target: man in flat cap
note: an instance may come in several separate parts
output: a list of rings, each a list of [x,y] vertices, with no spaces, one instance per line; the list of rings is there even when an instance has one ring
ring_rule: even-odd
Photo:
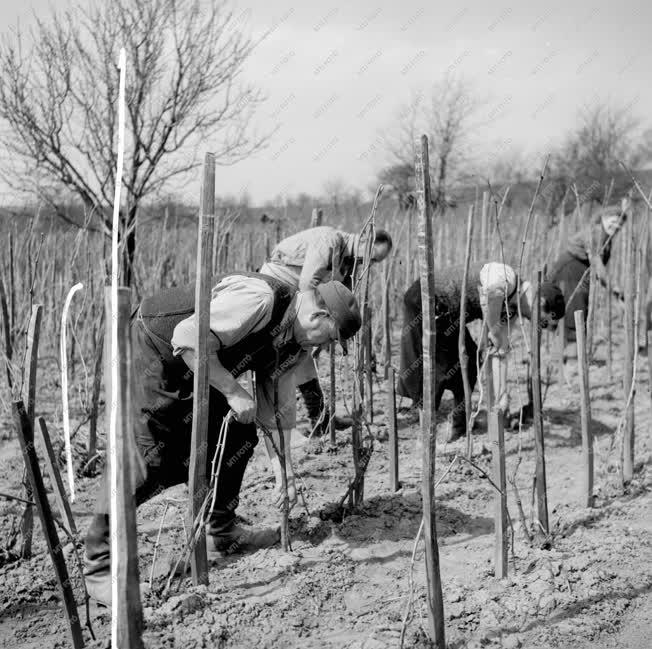
[[[210,306],[209,374],[209,409],[207,473],[217,446],[218,432],[227,413],[232,412],[234,420],[228,425],[214,502],[207,521],[207,545],[210,554],[249,551],[273,545],[279,540],[279,529],[255,530],[236,523],[236,512],[244,473],[258,440],[255,421],[275,435],[276,448],[280,448],[275,409],[277,404],[284,436],[290,504],[297,501],[291,457],[290,433],[295,426],[296,409],[294,370],[312,348],[338,340],[342,344],[357,332],[362,322],[354,295],[342,284],[334,280],[300,292],[264,274],[234,272],[217,279],[213,285]],[[145,471],[138,476],[135,496],[138,505],[168,487],[187,481],[192,423],[195,319],[193,285],[168,290],[143,300],[131,323],[134,389],[132,398],[134,437]],[[85,540],[86,581],[90,595],[108,605],[111,600],[108,479],[106,471],[93,518]],[[281,463],[271,442],[266,437],[267,449],[276,480],[274,503],[282,508]],[[236,379],[247,370],[255,373],[256,395],[250,394]],[[278,404],[274,397],[274,382],[278,389]]]
[[[316,287],[321,283],[332,279],[341,281],[350,288],[354,266],[357,259],[358,267],[362,268],[365,245],[360,236],[338,230],[328,226],[320,226],[301,231],[284,239],[274,248],[268,261],[260,269],[261,273],[275,278],[300,291]],[[305,403],[311,426],[311,435],[320,436],[326,432],[329,422],[323,392],[320,385],[313,358],[307,357],[296,370],[296,383]],[[376,230],[371,250],[371,262],[376,263],[386,259],[392,248],[392,239],[385,230]],[[336,416],[334,421],[336,429],[345,429],[351,425],[351,418]]]

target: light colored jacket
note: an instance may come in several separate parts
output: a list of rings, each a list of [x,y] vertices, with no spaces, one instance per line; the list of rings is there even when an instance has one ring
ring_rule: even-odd
[[[298,290],[307,290],[332,279],[343,282],[350,277],[359,245],[359,237],[328,226],[322,226],[304,230],[282,240],[273,250],[270,258],[270,262],[284,266],[296,268],[299,276]]]

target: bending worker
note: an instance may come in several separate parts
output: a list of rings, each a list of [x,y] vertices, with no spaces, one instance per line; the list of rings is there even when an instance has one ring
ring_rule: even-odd
[[[295,425],[296,403],[293,372],[311,348],[339,340],[341,344],[357,332],[362,322],[354,295],[339,282],[330,282],[299,292],[270,277],[253,273],[233,273],[224,276],[213,285],[210,309],[209,372],[209,410],[207,466],[208,475],[222,421],[231,410],[236,421],[229,422],[214,503],[207,522],[207,545],[210,554],[249,551],[273,545],[279,538],[279,529],[255,530],[236,524],[236,513],[243,476],[258,440],[255,419],[272,432],[279,449],[274,399],[273,379],[278,378],[278,409],[284,434],[290,504],[296,501],[289,435]],[[193,285],[161,292],[143,300],[131,324],[134,389],[132,400],[135,442],[146,467],[146,475],[137,476],[136,505],[168,487],[187,480],[192,426],[195,318]],[[85,540],[85,574],[89,593],[103,604],[111,601],[108,480],[106,470],[93,518]],[[266,437],[268,452],[276,480],[275,505],[282,507],[280,460]],[[256,399],[235,379],[249,369],[256,373]]]
[[[351,277],[356,260],[361,267],[365,244],[360,240],[360,236],[340,231],[332,227],[321,226],[301,231],[282,240],[272,251],[270,260],[261,267],[260,272],[283,282],[294,289],[302,291],[317,287],[321,282],[328,281],[332,278],[351,288]],[[327,432],[329,420],[326,415],[324,396],[318,378],[313,358],[307,356],[297,368],[295,375],[297,385],[304,399],[313,435],[320,436]],[[371,259],[372,264],[386,259],[392,248],[392,239],[385,230],[376,230]],[[335,416],[335,429],[344,429],[351,425],[351,419]]]
[[[574,342],[576,338],[574,314],[575,310],[583,310],[586,319],[589,300],[590,276],[589,268],[593,265],[598,280],[602,285],[607,286],[608,272],[606,268],[611,255],[611,246],[613,238],[621,228],[625,220],[628,204],[625,198],[622,205],[602,208],[597,218],[589,225],[570,238],[567,246],[555,263],[550,274],[550,280],[561,287],[566,302],[565,331],[566,341]],[[621,290],[616,286],[612,286],[612,290],[617,297],[621,297]]]
[[[522,316],[531,319],[534,290],[529,281],[521,281],[519,295],[517,276],[511,267],[502,263],[490,262],[471,264],[468,272],[467,289],[466,323],[482,319],[487,325],[489,352],[495,354],[501,361],[502,386],[506,386],[506,357],[509,347],[509,328],[516,326],[519,302]],[[458,347],[460,308],[464,266],[455,266],[435,273],[436,335],[435,404],[438,409],[445,388],[453,393],[455,406],[453,412],[451,434],[448,441],[454,441],[465,434],[466,424],[463,382]],[[398,394],[411,398],[418,407],[422,407],[423,374],[422,369],[422,312],[420,280],[417,280],[405,293]],[[548,282],[541,284],[541,326],[545,327],[555,324],[564,314],[564,301],[560,288]],[[468,377],[472,391],[477,377],[477,347],[467,328],[465,332],[465,345],[468,356]],[[504,412],[508,411],[507,392],[496,396],[496,401]]]

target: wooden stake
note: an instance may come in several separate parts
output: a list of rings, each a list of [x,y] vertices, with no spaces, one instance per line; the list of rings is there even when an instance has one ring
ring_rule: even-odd
[[[489,192],[485,190],[482,195],[481,233],[481,239],[480,248],[482,252],[482,260],[488,259],[490,247],[489,240],[489,222],[490,218],[489,211]]]
[[[4,335],[5,355],[5,367],[7,379],[7,385],[10,391],[12,386],[11,364],[12,356],[12,335],[9,310],[5,286],[0,267],[0,308],[2,319],[2,326]]]
[[[23,392],[22,396],[23,402],[26,406],[26,410],[30,426],[30,434],[33,434],[34,426],[36,382],[38,359],[38,351],[42,313],[42,305],[33,305],[28,327],[26,355],[26,363],[25,374],[23,382]],[[21,521],[21,557],[25,559],[31,558],[34,517],[32,505],[28,505],[25,509]],[[31,481],[25,480],[25,499],[31,501],[32,497]]]
[[[423,387],[422,438],[423,451],[422,490],[425,551],[425,564],[427,591],[428,634],[437,649],[446,649],[443,601],[435,516],[434,489],[434,476],[436,449],[436,406],[433,398],[436,381],[436,362],[435,294],[430,175],[428,138],[423,134],[415,161],[415,172],[419,213],[418,246],[420,262],[423,336]]]
[[[412,283],[412,209],[411,207],[406,211],[407,221],[407,233],[406,248],[405,271],[405,277],[404,292],[407,292]]]
[[[101,385],[104,342],[104,333],[100,332],[96,341],[94,376],[91,401],[91,410],[89,420],[89,434],[86,470],[89,475],[93,474],[95,470],[96,460],[94,459],[97,454],[97,426]]]
[[[593,357],[594,326],[598,287],[598,283],[596,271],[593,263],[590,267],[589,280],[589,300],[586,321],[586,351],[587,361],[591,364]]]
[[[320,208],[313,208],[312,212],[310,224],[310,228],[318,227],[322,225],[323,214],[323,210]]]
[[[366,304],[365,307],[366,314],[365,319],[365,330],[363,334],[365,376],[367,381],[367,401],[369,422],[373,424],[373,383],[372,360],[373,349],[372,338],[372,318],[370,305]]]
[[[388,438],[389,448],[389,475],[390,491],[395,492],[400,488],[399,477],[398,456],[399,452],[398,445],[397,420],[395,386],[395,370],[391,365],[388,369],[387,413],[388,429],[389,434]]]
[[[594,461],[593,440],[590,403],[589,372],[589,365],[587,351],[587,344],[584,333],[584,315],[582,310],[575,310],[574,315],[577,334],[578,371],[580,382],[581,406],[582,446],[583,460],[583,484],[581,501],[585,507],[593,507],[593,491]]]
[[[542,273],[538,270],[533,302],[532,315],[531,358],[533,410],[534,414],[536,469],[537,501],[537,508],[539,527],[536,534],[540,536],[542,532],[547,536],[549,531],[545,461],[541,387],[540,356],[540,340],[541,336],[540,313],[540,297]]]
[[[335,343],[330,343],[329,348],[329,371],[330,375],[329,388],[329,434],[330,444],[332,448],[336,448],[336,431],[335,424],[336,402],[336,379],[335,356]]]
[[[613,367],[612,363],[613,355],[612,326],[612,321],[613,317],[612,310],[612,285],[611,274],[608,274],[607,279],[607,289],[606,293],[607,309],[607,370],[609,382],[613,381]]]
[[[459,333],[458,340],[458,351],[463,382],[464,395],[466,433],[466,456],[470,459],[472,455],[472,434],[470,429],[471,407],[471,388],[468,373],[468,354],[466,348],[466,318],[467,296],[467,286],[471,252],[473,229],[474,206],[472,204],[468,211],[466,245],[463,279],[461,291]]]
[[[488,428],[489,438],[492,449],[492,463],[493,479],[500,492],[495,495],[495,533],[496,539],[495,548],[494,569],[495,577],[500,579],[508,577],[508,531],[507,508],[506,478],[504,444],[504,434],[503,413],[497,405],[491,408],[488,417]],[[488,364],[492,365],[497,360],[491,355]]]
[[[192,436],[189,471],[190,521],[194,521],[201,515],[207,487],[207,456],[209,401],[209,367],[208,346],[210,330],[211,270],[212,266],[211,253],[211,242],[213,238],[215,201],[215,156],[209,153],[205,155],[201,193],[201,207],[199,215],[196,282],[195,291],[195,317],[196,321],[194,347],[195,351],[195,363],[193,381],[193,407]],[[191,553],[191,571],[194,585],[208,585],[208,567],[205,532],[203,524]]]
[[[390,313],[391,309],[390,302],[391,270],[392,263],[386,264],[383,298],[383,319],[384,347],[384,378],[387,380],[389,376],[389,369],[391,365],[392,358],[391,341],[391,322]]]
[[[636,315],[635,300],[636,265],[637,261],[636,246],[634,239],[634,228],[633,219],[629,218],[626,223],[625,230],[626,241],[625,256],[625,281],[624,285],[625,305],[624,396],[627,401],[623,442],[622,479],[624,484],[629,483],[633,477],[635,432],[634,410],[635,404],[635,388],[634,363],[635,347],[637,343],[635,333],[635,321]],[[631,391],[632,398],[628,399]]]
[[[71,633],[72,642],[75,649],[80,649],[84,647],[82,632],[72,586],[62,551],[62,546],[59,540],[53,516],[50,508],[33,441],[33,434],[28,414],[25,409],[23,401],[13,401],[12,407],[14,424],[20,443],[40,520],[56,575]],[[121,649],[128,646],[120,645]]]
[[[117,314],[112,313],[112,287],[107,287],[105,291],[105,321],[109,327],[115,321],[117,328],[117,337],[105,333],[105,389],[107,406],[108,456],[112,493],[110,519],[112,595],[112,617],[115,635],[114,644],[121,649],[142,649],[142,632],[143,622],[139,582],[135,486],[137,482],[137,449],[133,438],[131,373],[132,359],[130,324],[131,292],[127,287],[117,287]],[[112,339],[117,341],[116,350],[112,349]],[[119,388],[114,395],[113,383]],[[114,378],[117,369],[117,381],[109,380]]]
[[[51,442],[46,423],[43,417],[38,417],[38,428],[45,453],[44,457],[46,466],[52,485],[58,509],[67,530],[73,537],[77,537],[77,530],[69,503],[66,495],[58,466],[57,461]]]

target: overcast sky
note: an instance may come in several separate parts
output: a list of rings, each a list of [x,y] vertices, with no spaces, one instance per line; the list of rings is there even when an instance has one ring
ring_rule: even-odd
[[[647,0],[586,0],[537,2],[530,0],[502,4],[475,0],[446,3],[424,2],[420,0],[357,0],[351,3],[297,2],[282,0],[245,0],[236,4],[236,15],[254,39],[262,39],[246,66],[246,78],[264,90],[269,98],[256,119],[261,130],[279,127],[268,149],[232,167],[218,169],[217,192],[237,194],[246,187],[256,203],[280,194],[319,193],[327,181],[341,178],[349,185],[366,189],[385,160],[378,143],[378,133],[390,128],[398,107],[407,100],[413,90],[426,89],[448,71],[465,77],[486,102],[484,109],[490,122],[481,148],[513,148],[542,155],[576,119],[578,108],[602,98],[632,104],[634,112],[646,119],[652,107],[650,26],[652,22],[652,3]],[[64,5],[63,1],[26,0],[12,3],[3,0],[0,16],[5,25],[29,19],[31,7],[42,13],[50,5]],[[191,198],[198,192],[191,182],[183,191]]]

